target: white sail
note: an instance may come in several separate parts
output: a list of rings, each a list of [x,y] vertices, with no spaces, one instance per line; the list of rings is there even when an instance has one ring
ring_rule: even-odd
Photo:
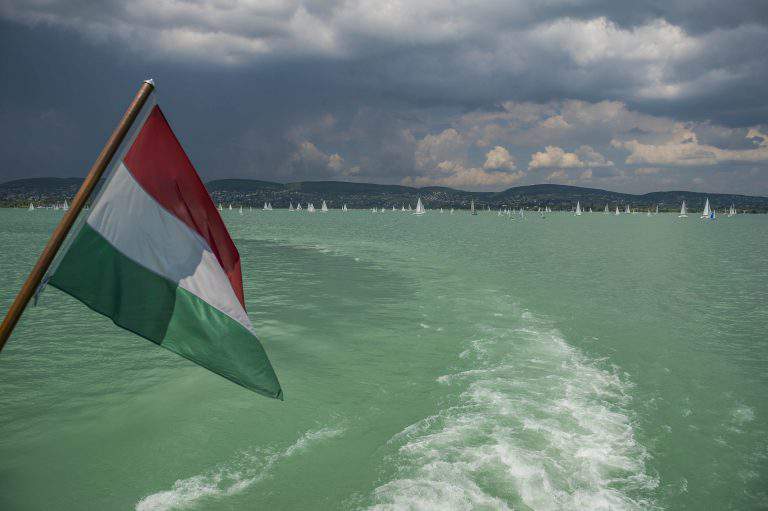
[[[293,202],[289,202],[289,211],[294,211],[294,207],[292,203]]]
[[[344,203],[342,209],[343,212],[349,211],[348,210],[346,203]]]
[[[419,196],[417,203],[416,209],[414,213],[416,215],[422,215],[425,213],[425,209]]]
[[[581,216],[582,213],[579,200],[577,203],[575,211],[575,215],[577,216]]]
[[[709,202],[708,197],[705,202],[705,204],[704,209],[700,218],[703,219],[709,219],[711,216],[712,211],[711,211]]]
[[[232,206],[231,202],[228,206],[228,210],[230,211],[232,210]]]
[[[396,212],[396,208],[393,204],[392,207],[393,208],[391,208],[393,212]]]
[[[405,212],[406,210],[404,205],[401,205],[401,212]]]
[[[627,214],[631,214],[630,206],[627,203],[625,213]]]
[[[687,218],[686,203],[687,202],[683,201],[681,206],[681,210],[679,216],[679,218]]]
[[[65,198],[62,208],[64,211],[68,211],[69,207],[69,206],[66,199]]]
[[[242,204],[239,208],[239,213],[242,217],[243,213],[243,209]]]
[[[218,209],[220,212],[223,211],[223,207],[221,203],[218,204]]]
[[[615,215],[620,215],[620,213],[618,205],[617,204],[615,211]]]
[[[296,207],[296,211],[300,211],[302,210],[302,206],[300,202],[298,202]]]
[[[409,210],[407,211],[412,211],[412,208],[410,204],[409,204],[407,209]]]
[[[475,201],[471,200],[471,213],[472,215],[476,215],[475,207],[474,202]]]
[[[34,204],[30,202],[29,204],[28,211],[34,211],[35,209]]]
[[[321,210],[323,212],[328,212],[328,208],[325,200],[322,201]]]
[[[655,208],[655,213],[657,216],[659,212],[659,208],[658,203]]]
[[[604,210],[604,214],[609,214],[609,207],[607,203]]]

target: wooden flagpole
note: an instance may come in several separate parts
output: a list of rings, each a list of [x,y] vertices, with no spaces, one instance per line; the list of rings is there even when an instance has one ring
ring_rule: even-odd
[[[142,85],[124,115],[97,158],[63,218],[56,228],[32,270],[8,311],[0,327],[0,351],[2,350],[28,303],[36,291],[47,270],[77,218],[110,162],[154,88],[152,80],[147,80]]]

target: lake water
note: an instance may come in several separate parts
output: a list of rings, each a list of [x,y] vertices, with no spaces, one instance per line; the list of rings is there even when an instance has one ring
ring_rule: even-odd
[[[223,212],[242,259],[248,311],[283,385],[284,403],[261,397],[117,327],[54,288],[45,290],[37,307],[29,307],[0,358],[0,510],[139,509],[265,510],[460,509],[766,509],[768,498],[768,216],[722,218],[713,223],[669,215],[550,214],[545,220],[530,212],[522,222],[494,215],[374,213]],[[53,211],[0,210],[0,294],[4,312],[60,216]]]

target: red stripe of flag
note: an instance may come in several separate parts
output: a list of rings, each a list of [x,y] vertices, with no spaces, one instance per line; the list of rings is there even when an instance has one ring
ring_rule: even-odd
[[[124,159],[125,165],[142,188],[160,204],[205,239],[227,275],[239,301],[245,307],[239,254],[213,202],[199,177],[158,106],[155,106]]]

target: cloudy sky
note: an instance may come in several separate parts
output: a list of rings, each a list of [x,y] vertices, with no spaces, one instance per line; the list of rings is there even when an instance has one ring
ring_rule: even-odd
[[[283,181],[332,179],[421,186],[442,185],[471,190],[500,190],[517,185],[550,182],[633,192],[676,189],[768,195],[768,1],[576,0],[439,2],[433,1],[150,0],[124,1],[0,0],[0,180],[32,176],[83,176],[143,79],[152,76],[158,84],[159,102],[203,179],[235,177]]]

